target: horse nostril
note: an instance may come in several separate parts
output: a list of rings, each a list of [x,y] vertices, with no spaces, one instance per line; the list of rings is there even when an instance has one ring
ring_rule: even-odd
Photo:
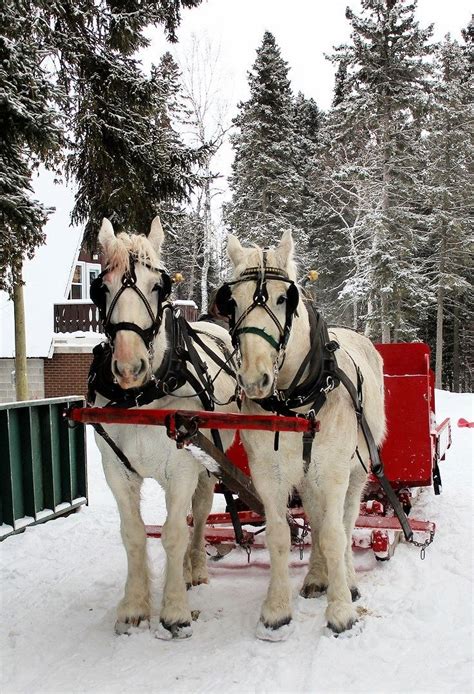
[[[270,380],[270,379],[267,373],[265,373],[262,379],[262,387],[265,387],[269,384]]]
[[[115,359],[113,362],[113,370],[117,375],[121,376],[122,374],[119,368],[117,360]]]
[[[140,361],[139,365],[136,367],[135,371],[135,375],[137,376],[144,371],[145,371],[146,367],[146,363],[144,359],[142,358]]]
[[[243,380],[240,374],[237,374],[237,380],[240,386],[243,387],[244,383],[243,385]]]

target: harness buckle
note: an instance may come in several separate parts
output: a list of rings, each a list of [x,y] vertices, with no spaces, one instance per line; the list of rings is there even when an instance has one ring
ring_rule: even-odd
[[[328,376],[326,380],[326,386],[321,388],[320,392],[322,392],[327,395],[329,392],[333,390],[335,386],[333,377],[332,376]]]

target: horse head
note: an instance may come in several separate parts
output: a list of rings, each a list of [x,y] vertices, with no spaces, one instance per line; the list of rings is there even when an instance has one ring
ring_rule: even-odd
[[[164,235],[159,216],[153,220],[149,236],[121,233],[116,236],[109,220],[104,219],[98,237],[105,257],[106,269],[94,282],[91,288],[91,298],[98,307],[105,331],[112,348],[112,372],[120,387],[127,389],[140,387],[152,376],[154,369],[153,345],[161,324],[162,314],[162,304],[170,292],[170,279],[160,265],[160,253]]]
[[[220,314],[229,316],[232,339],[240,354],[240,364],[237,376],[239,383],[248,397],[254,399],[265,398],[273,392],[279,368],[283,360],[299,298],[298,290],[296,286],[296,268],[293,258],[294,247],[291,232],[286,230],[276,248],[262,249],[258,247],[244,248],[235,236],[229,234],[227,250],[234,269],[233,279],[221,288],[216,298],[216,304]]]

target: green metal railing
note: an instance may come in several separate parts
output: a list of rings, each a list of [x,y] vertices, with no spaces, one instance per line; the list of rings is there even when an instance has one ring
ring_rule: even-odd
[[[21,530],[26,526],[42,522],[60,515],[66,514],[87,502],[87,480],[85,427],[81,425],[70,429],[63,419],[64,408],[73,404],[84,405],[84,399],[78,396],[0,404],[0,540]]]

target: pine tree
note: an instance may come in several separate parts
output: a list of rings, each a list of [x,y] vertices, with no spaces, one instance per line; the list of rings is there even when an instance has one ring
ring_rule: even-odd
[[[429,67],[425,60],[431,28],[421,30],[415,20],[416,3],[403,0],[362,0],[362,14],[358,16],[348,9],[346,15],[352,26],[352,44],[338,47],[331,60],[339,67],[340,84],[344,86],[336,96],[341,137],[333,140],[347,150],[348,134],[357,140],[351,144],[356,155],[352,171],[345,169],[349,179],[344,191],[350,197],[365,182],[371,194],[366,199],[357,192],[352,218],[357,221],[357,246],[361,273],[353,261],[352,283],[368,289],[367,316],[369,332],[386,342],[392,339],[413,339],[417,333],[417,322],[431,299],[424,283],[424,269],[418,262],[419,251],[424,242],[422,196],[419,183],[423,167],[418,154],[422,132],[422,120],[427,108]],[[343,194],[342,207],[347,207],[347,196]],[[353,221],[348,227],[355,232]]]
[[[253,241],[264,245],[273,242],[285,228],[295,228],[295,217],[299,202],[298,176],[293,162],[295,157],[293,99],[288,74],[289,68],[283,58],[272,34],[266,31],[252,71],[248,75],[251,98],[239,105],[239,113],[233,122],[237,129],[231,140],[236,153],[229,182],[233,199],[224,207],[224,219],[231,229],[244,241]]]
[[[472,210],[472,201],[474,196],[472,110],[469,75],[471,71],[469,51],[448,36],[437,48],[435,64],[436,68],[436,79],[433,91],[434,101],[429,123],[429,135],[427,143],[426,204],[430,209],[429,222],[429,260],[430,274],[436,292],[436,385],[441,389],[443,382],[453,383],[452,372],[460,367],[453,368],[452,347],[448,348],[445,338],[446,323],[454,328],[453,340],[463,330],[463,338],[457,346],[457,360],[462,360],[463,354],[468,355],[473,345],[473,334],[469,330],[469,308],[472,312],[472,257],[470,253]],[[459,390],[459,376],[453,386]],[[443,355],[449,357],[443,362]]]
[[[50,211],[32,197],[32,177],[34,168],[41,162],[50,166],[55,165],[62,138],[60,118],[53,106],[54,88],[42,64],[43,57],[40,46],[30,39],[34,29],[34,22],[30,9],[30,3],[19,0],[4,2],[0,20],[0,252],[0,288],[12,292],[15,279],[21,277],[21,266],[25,256],[32,257],[35,250],[45,240],[43,229]]]

